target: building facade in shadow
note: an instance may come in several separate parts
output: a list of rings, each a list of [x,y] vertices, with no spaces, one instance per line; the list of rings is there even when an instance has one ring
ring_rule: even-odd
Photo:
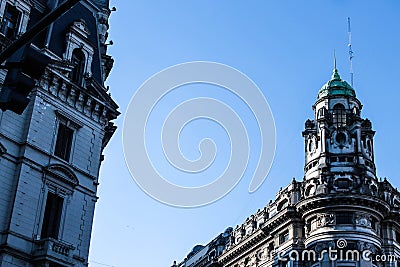
[[[102,152],[116,129],[112,122],[119,114],[117,105],[111,97],[105,84],[113,64],[113,58],[107,54],[108,21],[111,11],[107,0],[84,0],[77,4],[34,38],[30,45],[50,57],[51,61],[29,96],[30,102],[21,115],[8,111],[0,111],[0,266],[44,266],[49,267],[72,266],[88,266],[88,256],[94,210],[97,199],[97,189],[99,182],[99,170],[103,157]],[[0,2],[0,50],[4,48],[19,37],[43,17],[64,1],[58,0],[6,0]],[[6,71],[2,69],[0,79],[4,80]]]

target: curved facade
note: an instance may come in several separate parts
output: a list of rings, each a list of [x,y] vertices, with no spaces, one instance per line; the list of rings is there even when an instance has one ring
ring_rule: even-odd
[[[286,267],[290,266],[323,267],[399,266],[400,252],[400,193],[386,179],[382,180],[377,178],[374,160],[374,132],[371,122],[361,116],[362,104],[357,98],[354,90],[347,82],[343,81],[335,67],[331,79],[321,89],[313,106],[314,118],[306,121],[303,133],[305,160],[303,181],[293,180],[288,186],[277,193],[276,199],[251,216],[242,224],[234,228],[223,252],[215,263],[209,262],[207,266],[199,262],[189,264],[187,259],[177,266],[199,267],[204,266],[247,267]]]

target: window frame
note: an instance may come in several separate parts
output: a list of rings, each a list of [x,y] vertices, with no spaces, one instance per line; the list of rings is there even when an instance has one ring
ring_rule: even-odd
[[[354,225],[354,217],[355,215],[353,211],[339,211],[335,213],[336,219],[336,224],[339,225]]]
[[[73,67],[71,74],[71,81],[78,85],[78,86],[82,86],[84,78],[86,65],[86,57],[84,52],[79,48],[75,48],[72,53],[71,58],[71,63]]]
[[[60,237],[60,233],[63,216],[65,208],[65,198],[56,192],[48,191],[45,198],[44,205],[44,212],[43,214],[40,233],[41,239],[52,238],[58,240]],[[58,206],[57,211],[49,210],[49,204]],[[53,202],[50,202],[51,198],[53,198]],[[60,201],[57,203],[54,202],[55,200]],[[52,212],[49,215],[48,211]],[[56,222],[55,224],[54,219]],[[47,228],[47,230],[44,229]]]
[[[287,242],[288,240],[289,242],[289,230],[286,230],[282,232],[279,235],[279,245],[281,245]]]
[[[70,200],[70,196],[72,195],[74,188],[65,188],[54,181],[54,177],[46,175],[44,177],[43,191],[41,195],[41,209],[38,209],[39,212],[38,215],[39,220],[37,224],[35,232],[37,241],[38,240],[53,239],[57,240],[61,240],[63,239],[65,219],[66,218],[67,210]],[[48,197],[49,193],[51,193],[63,199],[63,202],[61,208],[59,225],[58,226],[58,230],[56,238],[48,236],[44,237],[42,236],[42,232],[44,224],[46,207]]]
[[[1,22],[0,29],[0,33],[7,38],[11,40],[15,38],[19,33],[21,31],[19,31],[23,14],[21,10],[20,10],[14,5],[8,2],[6,2]],[[16,15],[16,17],[14,23],[14,27],[12,31],[12,35],[9,36],[9,30],[10,28],[5,24],[8,22],[13,20],[11,19],[7,19],[9,18],[7,15],[8,11],[10,13],[15,13],[10,16]],[[9,11],[12,10],[12,12]]]
[[[77,129],[73,126],[69,120],[59,120],[57,127],[57,130],[55,136],[55,141],[53,153],[54,156],[67,162],[71,162],[71,160],[73,153],[73,149],[75,141],[76,131]],[[68,150],[70,151],[64,151],[65,154],[68,154],[66,155],[58,155],[57,152],[57,147],[59,143],[59,139],[60,127],[61,125],[72,131],[70,139],[68,143],[69,148]]]
[[[36,240],[46,239],[41,236],[45,215],[46,203],[48,198],[48,194],[51,193],[63,198],[63,202],[58,234],[58,240],[63,240],[64,228],[65,222],[71,198],[76,189],[79,184],[79,181],[73,169],[72,169],[64,164],[54,163],[47,166],[43,169],[43,181],[42,188],[40,196],[40,206],[41,208],[37,210],[37,216],[38,220],[35,224],[35,229],[34,231]]]
[[[77,135],[79,129],[83,127],[83,122],[80,121],[71,116],[65,112],[60,110],[56,110],[55,112],[56,116],[56,128],[54,132],[54,139],[52,149],[52,153],[56,158],[61,160],[67,163],[71,163],[73,159],[74,151]],[[56,155],[56,150],[58,135],[60,124],[64,124],[65,125],[72,130],[73,130],[73,135],[71,141],[71,145],[68,159],[63,159],[63,158]]]
[[[334,105],[332,109],[332,120],[333,124],[337,127],[342,127],[346,126],[347,122],[347,113],[346,109],[344,105],[340,103],[338,103]]]
[[[66,38],[66,48],[63,55],[63,59],[64,59],[70,62],[72,68],[72,56],[74,50],[79,49],[83,52],[84,56],[83,77],[91,77],[92,73],[92,62],[95,55],[95,47],[90,43],[88,38],[91,33],[89,31],[85,21],[81,19],[81,20],[74,21],[67,31]],[[86,79],[83,79],[82,83],[78,85],[85,87],[84,80]],[[71,67],[71,77],[73,70]]]

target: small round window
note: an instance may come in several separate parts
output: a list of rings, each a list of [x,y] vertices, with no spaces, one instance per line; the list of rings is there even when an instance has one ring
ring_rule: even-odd
[[[347,139],[346,135],[342,132],[340,132],[336,134],[336,138],[335,138],[337,143],[340,145],[344,145],[345,144]]]

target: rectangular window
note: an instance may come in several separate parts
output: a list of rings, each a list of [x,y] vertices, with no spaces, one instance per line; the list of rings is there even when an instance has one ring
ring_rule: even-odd
[[[337,127],[345,126],[346,125],[346,121],[347,113],[345,109],[341,104],[337,104],[334,108],[332,113],[332,117],[334,125]]]
[[[47,196],[45,210],[42,227],[41,238],[51,237],[52,238],[58,239],[58,236],[61,218],[63,205],[63,198],[53,193],[49,192]]]
[[[3,19],[1,27],[1,33],[3,33],[7,38],[12,39],[16,36],[18,28],[18,23],[20,15],[20,12],[13,6],[7,3],[5,10]]]
[[[289,240],[289,233],[290,232],[286,231],[284,232],[279,235],[279,244],[282,244]]]
[[[340,189],[348,189],[351,185],[351,183],[349,179],[341,178],[340,178],[336,180],[337,187]]]
[[[336,223],[339,224],[353,224],[353,213],[351,212],[339,212],[337,213],[336,214]]]
[[[56,156],[68,161],[70,160],[70,156],[72,143],[73,138],[74,130],[70,128],[66,125],[64,123],[60,123],[58,129],[56,144],[54,153]]]

